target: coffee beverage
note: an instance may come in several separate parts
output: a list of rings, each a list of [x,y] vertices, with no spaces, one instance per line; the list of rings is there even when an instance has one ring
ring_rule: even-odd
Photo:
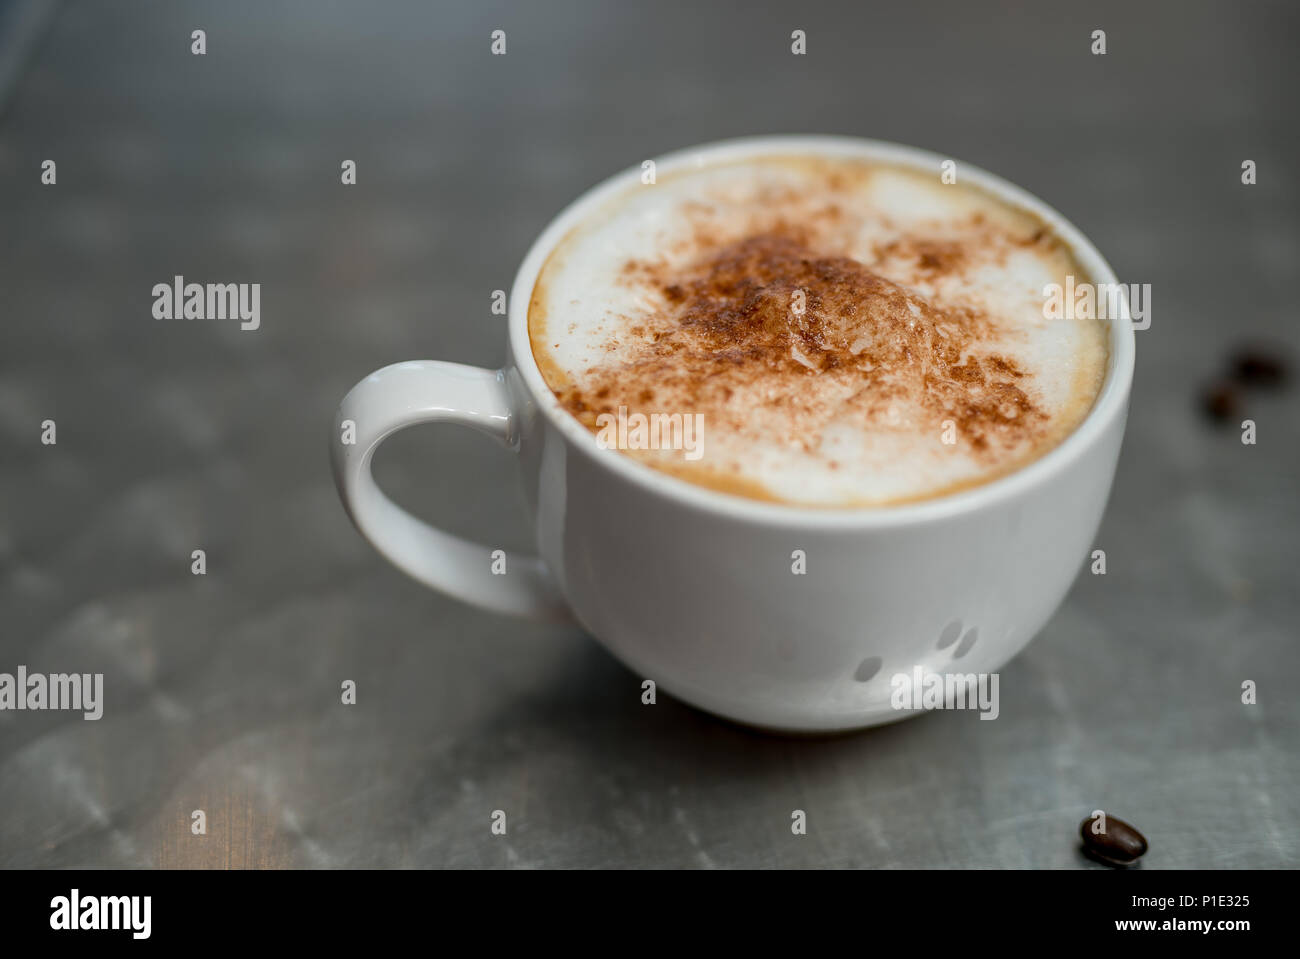
[[[1046,318],[1045,287],[1089,282],[1065,244],[1037,217],[973,186],[944,182],[939,173],[858,160],[774,154],[668,174],[654,183],[637,183],[584,219],[549,254],[532,293],[527,322],[532,352],[547,384],[566,411],[631,457],[696,484],[756,499],[813,507],[883,506],[937,497],[1006,475],[1050,451],[1086,417],[1100,390],[1107,362],[1107,329],[1099,320]]]
[[[943,158],[901,145],[839,137],[781,136],[709,144],[662,157],[653,177],[621,174],[589,190],[542,229],[510,286],[505,362],[496,370],[433,359],[393,363],[360,379],[338,405],[330,437],[331,462],[342,501],[359,530],[395,565],[428,586],[495,612],[577,624],[660,691],[732,720],[785,731],[830,732],[897,720],[891,677],[911,671],[991,675],[1024,647],[1058,607],[1094,542],[1118,461],[1134,370],[1135,337],[1122,296],[1111,321],[1056,319],[1063,300],[1085,317],[1088,301],[1046,290],[1122,290],[1105,259],[1079,231],[1038,199],[979,170],[960,164],[957,183],[943,183]],[[531,517],[535,553],[503,551],[426,524],[386,496],[371,472],[377,449],[402,428],[453,423],[494,437],[513,452]]]

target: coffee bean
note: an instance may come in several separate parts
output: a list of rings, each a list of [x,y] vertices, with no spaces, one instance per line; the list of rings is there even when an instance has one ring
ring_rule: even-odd
[[[1239,390],[1229,381],[1217,381],[1206,388],[1202,397],[1202,409],[1208,417],[1218,421],[1226,421],[1237,418],[1241,408]]]
[[[1104,813],[1102,817],[1088,817],[1081,823],[1080,831],[1085,851],[1091,856],[1109,865],[1126,866],[1133,864],[1147,851],[1148,845],[1144,836],[1130,824]]]
[[[1288,377],[1287,363],[1279,353],[1265,348],[1243,348],[1233,356],[1232,367],[1234,378],[1244,385],[1255,387],[1273,387],[1282,384]]]

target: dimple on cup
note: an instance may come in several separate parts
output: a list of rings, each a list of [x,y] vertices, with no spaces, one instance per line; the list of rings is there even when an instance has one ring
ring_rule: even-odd
[[[346,395],[337,413],[330,455],[341,499],[360,532],[391,562],[422,583],[484,609],[538,619],[576,621],[641,678],[691,705],[741,723],[791,732],[829,732],[869,726],[916,714],[892,707],[890,676],[920,668],[929,672],[992,673],[1033,639],[1062,601],[1090,549],[1107,500],[1122,442],[1134,364],[1134,334],[1127,310],[1109,322],[1109,357],[1103,385],[1087,418],[1055,448],[1012,474],[948,496],[886,508],[812,509],[748,500],[688,483],[609,448],[562,408],[542,377],[529,343],[528,314],[534,284],[549,253],[573,227],[640,177],[637,169],[615,176],[581,196],[548,225],[522,262],[509,297],[508,355],[498,371],[433,360],[401,362],[369,374]],[[430,422],[456,423],[489,434],[515,452],[535,532],[536,556],[509,555],[505,575],[494,575],[492,549],[455,537],[412,516],[388,499],[371,478],[371,459],[382,440],[403,427]],[[944,157],[908,147],[852,138],[789,135],[728,141],[676,152],[655,161],[659,174],[774,154],[866,159],[938,173]],[[963,181],[1036,215],[1055,231],[1093,284],[1117,284],[1115,274],[1091,243],[1056,211],[1008,182],[962,163]],[[805,557],[807,575],[793,574],[795,551]]]

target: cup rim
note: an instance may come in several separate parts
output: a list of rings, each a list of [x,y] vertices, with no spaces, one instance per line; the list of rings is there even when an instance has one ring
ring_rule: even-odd
[[[1085,419],[1055,447],[1033,461],[1001,477],[952,493],[909,503],[844,507],[824,507],[760,501],[701,486],[654,468],[620,452],[599,447],[595,436],[563,407],[543,377],[532,350],[527,323],[534,285],[551,251],[589,212],[628,186],[640,182],[640,162],[589,188],[554,217],[528,250],[513,283],[508,311],[510,358],[539,412],[576,448],[627,481],[651,493],[712,514],[753,523],[810,529],[886,528],[943,519],[1002,503],[1047,480],[1080,459],[1101,439],[1115,419],[1125,414],[1135,361],[1135,338],[1127,301],[1122,301],[1121,316],[1108,321],[1108,362],[1103,385]],[[867,159],[932,172],[952,157],[892,142],[836,135],[791,134],[734,138],[682,149],[653,158],[657,176],[687,168],[697,169],[763,155],[796,155]],[[1118,284],[1117,276],[1100,252],[1067,218],[1033,194],[981,168],[956,159],[962,182],[976,185],[1001,200],[1032,213],[1049,225],[1093,283]]]

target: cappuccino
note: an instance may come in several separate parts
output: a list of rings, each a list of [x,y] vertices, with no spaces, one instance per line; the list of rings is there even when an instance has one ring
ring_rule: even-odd
[[[885,506],[941,496],[1006,475],[1050,451],[1086,417],[1101,387],[1107,363],[1106,325],[1096,319],[1047,318],[1043,289],[1086,277],[1063,242],[1037,217],[973,186],[942,183],[938,173],[858,160],[775,155],[667,174],[651,184],[634,184],[570,232],[552,251],[536,282],[527,317],[532,350],[544,377],[563,408],[601,438],[627,436],[612,423],[699,423],[691,450],[656,441],[615,443],[627,455],[695,484],[755,499],[814,507]]]

